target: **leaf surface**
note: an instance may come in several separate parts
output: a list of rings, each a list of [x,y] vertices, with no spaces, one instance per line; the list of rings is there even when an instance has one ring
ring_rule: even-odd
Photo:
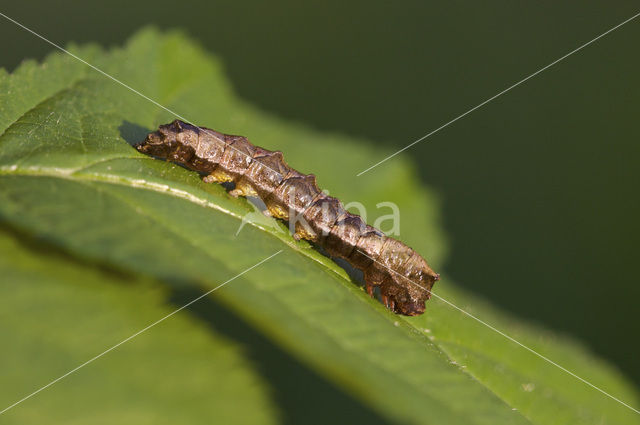
[[[282,224],[257,214],[246,200],[230,198],[221,186],[203,184],[194,172],[140,155],[130,146],[159,124],[173,120],[176,116],[68,57],[54,54],[41,65],[26,63],[14,73],[0,78],[1,119],[0,152],[0,219],[19,232],[34,235],[89,265],[98,262],[151,280],[165,290],[206,292],[275,253],[279,254],[210,295],[223,306],[381,416],[402,423],[491,424],[638,423],[639,416],[443,302],[433,299],[422,317],[406,318],[391,314],[365,294],[340,267],[304,242],[295,242]],[[390,211],[375,206],[382,201],[393,201],[401,208],[401,239],[415,248],[437,269],[446,253],[446,242],[439,229],[437,198],[417,181],[410,162],[400,157],[365,177],[355,178],[355,173],[385,155],[370,143],[341,135],[322,133],[292,124],[253,108],[234,96],[218,63],[181,34],[162,35],[147,29],[134,37],[125,48],[105,53],[94,47],[74,48],[75,53],[189,121],[227,133],[247,135],[256,145],[284,152],[287,162],[302,172],[315,172],[320,186],[346,203],[357,201],[367,208],[369,224]],[[435,288],[438,295],[482,319],[622,399],[634,404],[637,394],[617,372],[575,344],[516,321],[443,279]],[[212,396],[228,391],[226,381]],[[250,221],[237,233],[244,217]],[[179,335],[167,341],[184,341]]]

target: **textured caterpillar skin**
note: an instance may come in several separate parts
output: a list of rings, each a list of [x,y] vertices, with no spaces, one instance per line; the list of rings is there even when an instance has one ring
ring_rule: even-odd
[[[425,301],[429,299],[432,286],[439,277],[419,254],[398,240],[386,236],[380,231],[366,224],[360,216],[352,214],[345,210],[339,200],[326,195],[318,188],[314,174],[305,175],[291,168],[285,163],[281,152],[265,150],[250,143],[245,137],[226,135],[207,128],[198,127],[176,120],[170,124],[162,125],[136,146],[137,150],[146,154],[182,164],[193,170],[206,174],[202,180],[215,183],[234,182],[236,188],[229,193],[234,196],[257,196],[265,202],[267,209],[265,213],[284,220],[289,220],[290,211],[303,217],[304,221],[295,221],[295,238],[308,240],[322,247],[332,256],[343,258],[354,267],[363,271],[367,291],[372,297],[374,287],[379,287],[383,303],[394,312],[410,316],[422,314],[425,309]]]

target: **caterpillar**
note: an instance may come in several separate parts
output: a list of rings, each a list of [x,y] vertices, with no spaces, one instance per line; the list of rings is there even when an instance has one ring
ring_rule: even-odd
[[[135,145],[138,152],[181,164],[204,175],[203,181],[209,183],[234,183],[235,187],[229,193],[233,196],[256,196],[266,204],[265,214],[294,223],[294,238],[307,240],[324,249],[330,256],[344,259],[353,267],[362,271],[368,294],[374,298],[374,288],[379,288],[381,301],[393,312],[410,316],[421,315],[425,310],[425,301],[430,298],[432,285],[440,278],[429,266],[423,257],[403,243],[366,224],[360,216],[349,213],[338,199],[327,195],[318,188],[315,175],[300,173],[286,164],[281,151],[269,151],[254,145],[246,137],[223,134],[217,131],[176,120],[169,124],[161,125],[157,131],[149,133],[143,141]]]

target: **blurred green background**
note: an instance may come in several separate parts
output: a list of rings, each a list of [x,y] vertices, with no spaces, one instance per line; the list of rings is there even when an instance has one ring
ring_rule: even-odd
[[[640,201],[637,185],[640,180],[640,92],[640,17],[410,149],[407,153],[418,164],[423,182],[439,191],[443,205],[443,224],[451,242],[445,271],[460,283],[496,304],[540,325],[576,336],[598,354],[613,362],[636,383],[640,383],[637,300],[640,296],[636,267],[640,233]],[[438,127],[640,11],[637,1],[443,2],[407,1],[394,3],[375,1],[276,2],[118,1],[100,3],[71,1],[40,1],[4,3],[1,11],[59,44],[96,41],[104,45],[120,44],[138,28],[151,23],[163,28],[182,28],[222,58],[237,92],[245,99],[277,115],[325,130],[366,137],[390,149],[398,149]],[[13,70],[25,57],[42,58],[53,47],[7,21],[1,20],[0,34],[3,44],[0,66]]]

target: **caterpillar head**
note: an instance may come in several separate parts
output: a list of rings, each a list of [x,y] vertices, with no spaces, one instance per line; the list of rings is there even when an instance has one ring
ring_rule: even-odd
[[[179,147],[176,138],[176,134],[180,132],[186,124],[178,120],[176,120],[169,124],[161,125],[157,131],[149,133],[143,141],[134,146],[139,152],[159,158],[164,159],[169,158],[174,151]]]
[[[171,151],[170,143],[166,142],[168,135],[160,130],[148,134],[144,140],[136,145],[135,148],[140,152],[152,156],[164,159],[168,157]]]

